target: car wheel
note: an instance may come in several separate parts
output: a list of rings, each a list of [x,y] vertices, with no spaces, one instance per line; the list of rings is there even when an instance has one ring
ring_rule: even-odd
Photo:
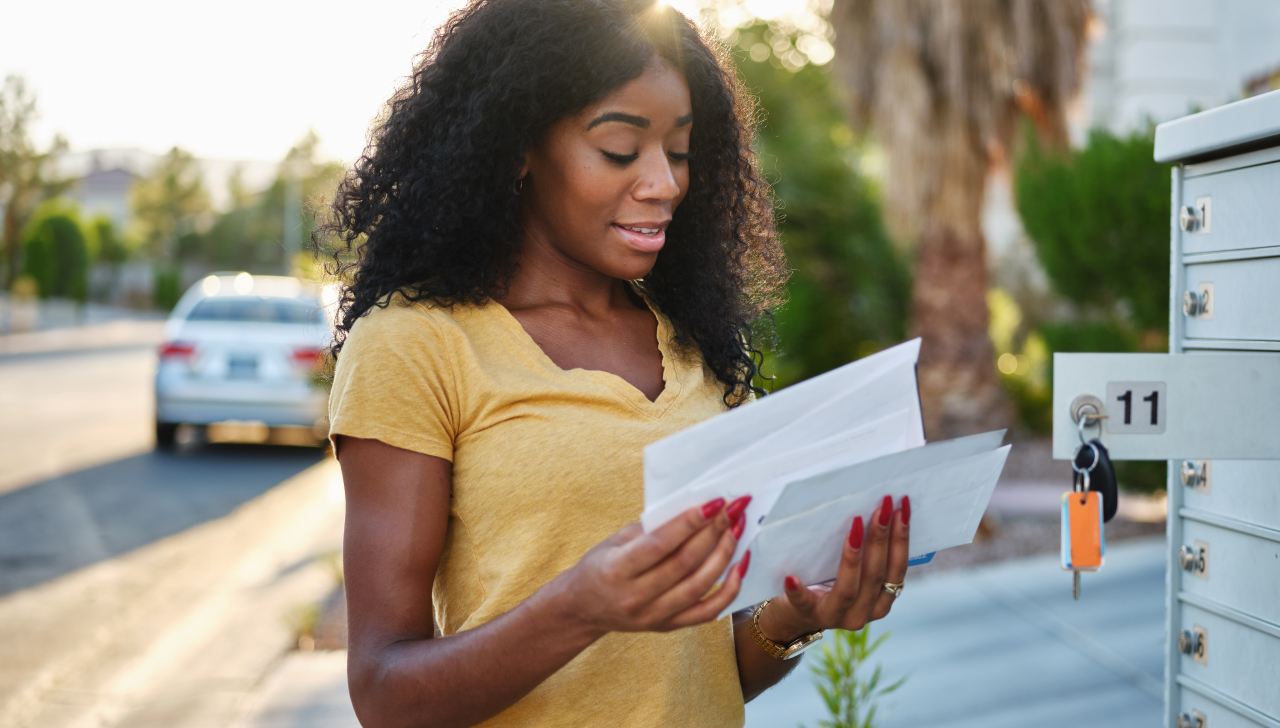
[[[157,421],[155,424],[155,444],[157,449],[164,451],[172,451],[176,449],[176,439],[178,424]]]

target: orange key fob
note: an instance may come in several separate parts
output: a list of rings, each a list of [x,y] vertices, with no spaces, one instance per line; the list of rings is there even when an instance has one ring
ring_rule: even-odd
[[[1067,570],[1082,571],[1095,571],[1102,567],[1105,553],[1102,500],[1098,491],[1073,491],[1062,494],[1062,532],[1061,549],[1062,567]]]

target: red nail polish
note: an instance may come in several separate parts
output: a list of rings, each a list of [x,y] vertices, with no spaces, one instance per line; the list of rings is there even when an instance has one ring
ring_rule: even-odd
[[[737,520],[732,527],[732,531],[735,541],[740,539],[745,528],[745,521],[742,519]]]
[[[731,520],[740,517],[745,511],[751,500],[751,496],[747,495],[736,499],[729,504],[726,511]]]
[[[911,515],[911,509],[909,497],[904,495],[902,499],[901,509],[903,525],[905,525],[909,523]]]
[[[740,579],[745,575],[750,561],[751,552],[748,549],[745,553],[738,567],[738,575]]]
[[[724,506],[725,502],[724,498],[717,498],[703,505],[701,510],[704,518],[710,519],[718,515]]]
[[[784,583],[786,590],[791,591],[796,591],[799,587],[799,581],[794,577],[789,575],[785,577]]]
[[[878,521],[881,526],[886,526],[889,524],[893,509],[892,498],[886,494],[883,499],[881,507],[878,516]]]
[[[849,536],[849,545],[854,549],[859,549],[862,544],[864,532],[863,520],[861,516],[856,516],[853,522]]]

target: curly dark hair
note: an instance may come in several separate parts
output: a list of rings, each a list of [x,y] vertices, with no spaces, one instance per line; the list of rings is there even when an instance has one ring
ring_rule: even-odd
[[[441,304],[480,303],[503,296],[515,270],[522,236],[516,182],[524,152],[538,144],[554,122],[581,111],[639,75],[657,55],[682,73],[690,89],[693,115],[688,193],[676,210],[653,269],[639,283],[656,306],[673,322],[678,346],[696,345],[709,368],[725,386],[724,401],[730,408],[765,392],[753,383],[764,356],[754,342],[773,335],[771,310],[781,304],[789,272],[776,232],[771,190],[762,178],[754,158],[755,106],[730,69],[724,52],[677,11],[653,0],[474,0],[444,23],[417,61],[409,81],[393,95],[371,131],[368,147],[339,185],[330,222],[320,227],[313,241],[336,234],[338,243],[329,272],[343,281],[331,354],[336,358],[355,320],[393,295]]]

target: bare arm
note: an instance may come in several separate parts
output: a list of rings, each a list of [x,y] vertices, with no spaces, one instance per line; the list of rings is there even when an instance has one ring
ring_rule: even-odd
[[[726,516],[718,512],[707,517],[694,509],[649,535],[632,525],[612,536],[517,607],[479,628],[433,639],[431,588],[446,537],[452,464],[445,460],[397,448],[374,440],[340,437],[338,449],[348,501],[343,560],[347,584],[349,636],[348,681],[355,711],[364,726],[471,725],[507,709],[604,634],[615,629],[663,631],[708,621],[735,597],[742,579],[737,569],[717,592],[702,599],[730,559],[735,545]]]

